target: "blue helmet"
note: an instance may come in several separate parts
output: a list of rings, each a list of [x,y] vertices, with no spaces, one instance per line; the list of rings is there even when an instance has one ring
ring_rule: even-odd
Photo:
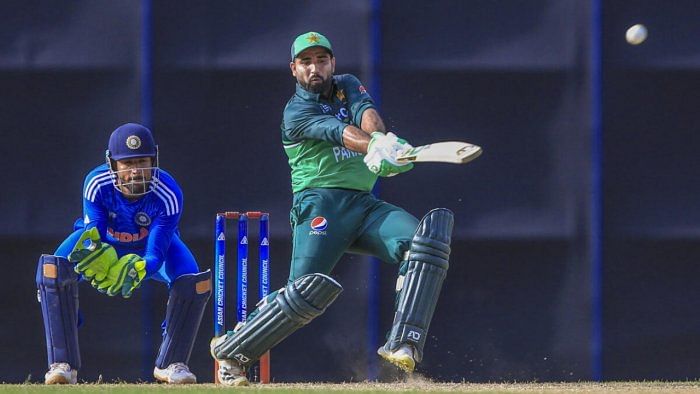
[[[157,146],[150,130],[142,125],[134,123],[127,123],[120,126],[111,133],[108,145],[107,156],[113,160],[120,160],[129,158],[144,157],[157,157]]]
[[[150,130],[142,125],[134,123],[127,123],[118,127],[111,133],[106,154],[106,161],[109,167],[113,183],[116,189],[128,195],[137,196],[145,194],[153,190],[159,179],[158,156],[158,148]],[[152,157],[151,166],[142,168],[133,168],[129,170],[117,171],[116,161],[131,159],[142,157]],[[133,175],[134,180],[123,180]],[[125,175],[128,172],[137,174]]]

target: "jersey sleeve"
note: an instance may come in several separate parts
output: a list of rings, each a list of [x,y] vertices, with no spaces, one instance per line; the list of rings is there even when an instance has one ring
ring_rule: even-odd
[[[342,84],[344,89],[350,112],[352,115],[353,124],[357,125],[357,127],[361,127],[361,122],[364,111],[370,108],[375,108],[375,105],[371,97],[358,78],[350,74],[343,75]]]
[[[173,182],[168,185],[169,182],[159,182],[153,191],[159,199],[162,206],[158,216],[153,221],[149,229],[149,233],[143,258],[146,262],[146,267],[147,275],[151,275],[159,270],[164,261],[173,236],[177,230],[182,211],[183,201],[182,193],[179,187]]]
[[[111,187],[112,182],[110,173],[99,173],[91,172],[85,179],[83,189],[83,221],[85,225],[85,231],[96,226],[102,240],[106,239],[106,235],[108,214],[107,210],[102,203],[103,196],[101,191],[103,187]]]
[[[287,106],[284,111],[282,128],[285,139],[291,142],[296,142],[308,139],[317,139],[326,141],[336,145],[343,146],[343,131],[347,125],[332,115],[323,113],[319,105],[308,103],[290,102]]]

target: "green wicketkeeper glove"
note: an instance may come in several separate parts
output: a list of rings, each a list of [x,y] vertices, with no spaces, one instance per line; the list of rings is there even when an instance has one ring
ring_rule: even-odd
[[[94,286],[105,278],[110,267],[117,262],[118,258],[116,251],[111,245],[101,242],[98,228],[94,227],[85,231],[78,240],[74,248],[68,256],[68,260],[76,264],[74,268],[75,272],[83,275],[86,279],[91,280]]]
[[[116,264],[111,267],[106,277],[102,282],[98,283],[97,289],[101,292],[106,292],[108,296],[113,296],[120,294],[125,298],[129,298],[135,289],[139,287],[146,275],[146,263],[141,256],[134,254],[128,254],[120,257]]]
[[[384,177],[390,177],[407,171],[413,168],[413,163],[399,163],[396,159],[398,153],[404,150],[412,147],[406,140],[399,138],[391,132],[384,134],[379,132],[372,133],[364,161],[369,170],[378,175]]]

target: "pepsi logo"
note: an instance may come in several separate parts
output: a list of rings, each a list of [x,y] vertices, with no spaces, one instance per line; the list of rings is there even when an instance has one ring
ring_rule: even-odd
[[[311,220],[310,226],[312,230],[319,231],[325,231],[328,225],[328,221],[325,218],[321,216],[318,216]]]

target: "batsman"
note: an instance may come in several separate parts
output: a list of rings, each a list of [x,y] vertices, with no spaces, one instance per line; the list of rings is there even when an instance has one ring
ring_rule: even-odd
[[[406,372],[412,372],[423,357],[428,330],[448,267],[453,215],[448,209],[434,209],[419,220],[401,208],[373,197],[371,191],[379,176],[390,177],[410,170],[414,164],[398,162],[396,154],[412,146],[387,130],[369,94],[356,77],[350,74],[334,75],[336,62],[331,44],[321,33],[309,32],[296,37],[291,47],[290,73],[296,78],[296,90],[283,111],[282,140],[291,170],[293,197],[290,219],[293,230],[293,247],[288,285],[261,301],[245,325],[211,341],[211,354],[219,363],[219,380],[226,385],[248,385],[245,370],[269,349],[325,311],[342,290],[341,285],[329,276],[345,252],[373,255],[387,263],[399,265],[394,320],[385,344],[378,349],[379,356]]]
[[[78,284],[82,281],[88,282],[101,293],[129,298],[144,280],[152,279],[167,283],[170,290],[163,330],[163,339],[155,363],[154,378],[167,383],[196,383],[196,376],[189,370],[188,362],[207,301],[211,293],[210,271],[200,272],[194,257],[179,235],[178,226],[183,207],[183,197],[180,187],[169,173],[159,168],[158,149],[150,130],[139,124],[127,123],[114,130],[109,139],[105,163],[92,170],[85,178],[82,197],[84,217],[75,222],[73,233],[66,238],[53,254],[44,254],[39,259],[36,276],[38,295],[44,321],[49,369],[45,376],[45,384],[76,384],[81,362],[78,339],[79,313]]]

